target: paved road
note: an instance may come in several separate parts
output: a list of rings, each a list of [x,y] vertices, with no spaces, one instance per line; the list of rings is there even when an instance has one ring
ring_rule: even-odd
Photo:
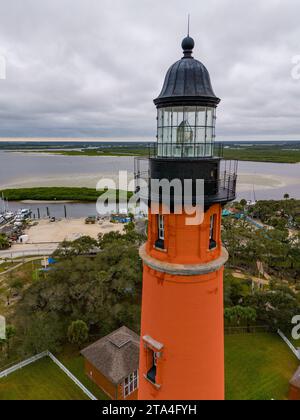
[[[0,251],[0,259],[9,259],[26,257],[31,256],[49,256],[57,249],[58,245],[59,244],[51,244],[47,245],[40,246],[40,247],[36,245],[32,246],[27,245],[13,246],[10,250]]]

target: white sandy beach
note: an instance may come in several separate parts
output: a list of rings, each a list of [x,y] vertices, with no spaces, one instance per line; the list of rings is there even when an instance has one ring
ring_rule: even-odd
[[[28,244],[60,243],[65,240],[69,240],[71,241],[77,239],[82,236],[89,236],[96,239],[100,233],[104,234],[113,231],[123,232],[123,224],[114,224],[105,220],[101,226],[98,222],[94,225],[86,225],[84,217],[79,219],[65,220],[66,219],[52,223],[48,220],[40,220],[37,225],[30,228],[25,232],[29,237]]]

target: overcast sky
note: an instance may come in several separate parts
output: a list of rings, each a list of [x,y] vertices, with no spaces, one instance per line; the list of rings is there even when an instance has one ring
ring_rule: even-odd
[[[191,33],[196,43],[194,56],[206,65],[210,73],[215,92],[222,100],[218,110],[217,131],[218,139],[300,139],[300,80],[292,77],[292,58],[300,55],[300,4],[299,0],[68,0],[0,0],[0,56],[6,60],[6,80],[0,80],[0,137],[89,137],[139,139],[154,139],[156,111],[152,101],[160,92],[167,69],[182,56],[180,44],[186,33],[187,14],[191,12]]]

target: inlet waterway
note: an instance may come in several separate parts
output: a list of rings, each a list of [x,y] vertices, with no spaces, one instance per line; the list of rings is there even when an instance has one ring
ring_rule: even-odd
[[[111,178],[117,181],[119,171],[128,171],[129,177],[133,175],[134,169],[134,157],[107,157],[67,156],[38,153],[6,152],[0,151],[0,189],[55,186],[84,187],[95,188],[98,181],[102,178]],[[261,199],[282,199],[287,192],[293,198],[300,199],[300,164],[288,164],[253,162],[239,162],[238,199],[244,198],[248,200]],[[96,214],[96,203],[35,203],[27,204],[12,202],[8,206],[13,210],[22,207],[31,208],[37,216],[38,211],[43,218],[47,215],[47,206],[51,216],[64,217],[66,205],[67,216],[74,218]]]

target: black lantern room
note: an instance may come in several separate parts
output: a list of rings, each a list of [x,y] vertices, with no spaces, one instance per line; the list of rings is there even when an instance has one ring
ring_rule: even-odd
[[[183,39],[182,46],[184,54],[183,58],[171,66],[167,73],[163,88],[158,98],[153,100],[158,110],[158,156],[179,158],[183,157],[190,158],[196,158],[211,157],[213,154],[213,146],[215,135],[216,107],[220,101],[214,93],[212,88],[209,74],[205,66],[200,62],[192,57],[192,53],[194,46],[194,40],[190,37]]]
[[[236,195],[237,162],[222,160],[223,154],[223,145],[215,143],[216,109],[220,101],[213,91],[209,73],[205,66],[193,57],[194,40],[189,35],[182,41],[183,57],[169,68],[167,73],[161,93],[154,101],[157,108],[157,143],[149,161],[149,179],[167,179],[171,181],[175,179],[205,179],[205,204],[210,205],[216,203],[224,204],[235,199]],[[137,159],[136,166],[136,177],[141,176],[142,172],[140,167],[141,159]]]

